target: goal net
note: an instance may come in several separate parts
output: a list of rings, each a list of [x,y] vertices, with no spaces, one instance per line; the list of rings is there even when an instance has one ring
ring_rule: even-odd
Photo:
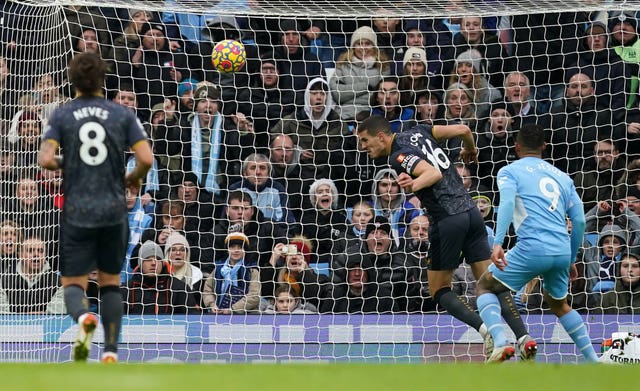
[[[472,129],[480,152],[478,165],[458,164],[460,145],[443,145],[485,218],[488,232],[493,232],[499,200],[495,180],[498,169],[515,160],[514,134],[527,123],[548,128],[545,158],[572,176],[584,203],[589,222],[578,262],[579,277],[570,284],[569,301],[583,316],[595,346],[614,332],[638,332],[640,193],[639,183],[640,131],[638,1],[613,2],[579,1],[323,1],[198,0],[114,1],[108,3],[88,1],[2,1],[0,20],[0,361],[68,361],[77,326],[66,314],[59,273],[59,223],[64,205],[62,173],[38,169],[37,150],[51,111],[75,97],[65,69],[77,52],[98,52],[108,66],[104,96],[134,110],[151,141],[156,160],[139,195],[127,194],[129,245],[120,280],[125,312],[120,347],[121,361],[332,361],[403,362],[483,361],[482,339],[478,332],[447,314],[432,301],[426,279],[429,245],[426,213],[417,199],[398,187],[396,172],[358,150],[354,130],[370,114],[385,115],[396,133],[418,125],[465,124]],[[542,299],[541,281],[535,279],[512,297],[532,336],[540,342],[539,362],[578,362],[581,355]],[[236,73],[220,73],[210,61],[215,42],[227,39],[243,42],[247,63]],[[475,311],[475,279],[464,262],[454,273],[453,291]],[[92,281],[87,292],[91,310],[99,312],[98,286]],[[104,335],[99,330],[91,358],[96,358]],[[513,246],[516,240],[512,232],[506,245]],[[136,163],[127,155],[127,171]]]

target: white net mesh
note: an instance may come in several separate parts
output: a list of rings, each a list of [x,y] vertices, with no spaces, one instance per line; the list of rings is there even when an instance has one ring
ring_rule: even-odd
[[[569,288],[572,305],[587,317],[591,340],[597,344],[616,330],[636,332],[638,282],[617,277],[634,265],[633,259],[618,256],[638,244],[637,134],[640,130],[638,87],[640,52],[636,15],[640,2],[528,1],[350,2],[238,1],[113,1],[108,8],[99,2],[3,2],[0,18],[0,230],[0,359],[7,361],[67,361],[77,328],[65,312],[58,274],[58,223],[64,200],[59,173],[36,169],[39,138],[51,111],[73,97],[65,69],[74,52],[96,51],[108,62],[107,97],[134,109],[153,143],[156,160],[141,197],[128,195],[130,242],[121,281],[126,313],[119,352],[123,361],[288,361],[293,360],[426,362],[482,360],[482,339],[476,331],[437,308],[428,293],[426,219],[413,198],[399,192],[394,173],[357,151],[353,130],[363,113],[385,114],[397,132],[418,124],[468,124],[474,132],[480,152],[479,165],[459,168],[466,185],[487,211],[487,227],[493,228],[498,197],[495,176],[501,167],[514,160],[513,132],[528,122],[550,127],[548,159],[572,175],[591,218],[579,264],[581,275]],[[539,281],[533,281],[514,297],[532,336],[541,342],[539,361],[576,362],[580,357],[567,334],[542,302]],[[226,38],[243,41],[247,56],[246,67],[234,74],[219,73],[209,62],[214,43]],[[384,215],[392,222],[380,257],[361,237],[373,215]],[[166,264],[157,267],[164,285],[157,285],[139,260],[147,239],[158,244]],[[453,291],[475,309],[475,281],[468,265],[454,272]],[[256,268],[225,268],[230,243],[242,243],[246,234],[245,262]],[[611,256],[598,235],[610,219],[620,228],[613,235],[619,243]],[[97,286],[92,283],[88,292],[92,311],[97,311]],[[445,145],[454,160],[460,146]],[[356,279],[365,283],[361,294]]]

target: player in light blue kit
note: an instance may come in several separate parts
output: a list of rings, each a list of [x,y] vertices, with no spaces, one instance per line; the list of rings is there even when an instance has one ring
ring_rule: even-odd
[[[541,159],[545,145],[543,128],[537,125],[528,125],[521,129],[516,140],[515,149],[520,159],[501,169],[498,174],[498,184],[500,195],[496,235],[489,269],[477,283],[477,303],[480,314],[493,337],[495,344],[493,354],[489,357],[488,362],[500,362],[510,359],[515,353],[515,348],[507,342],[501,317],[500,305],[496,295],[508,289],[516,292],[535,276],[542,276],[546,302],[589,363],[598,360],[580,315],[569,306],[566,300],[569,278],[578,277],[574,262],[585,231],[585,220],[582,203],[569,176]],[[502,245],[507,229],[512,221],[518,237],[516,246],[505,255]],[[573,225],[570,237],[567,232],[566,219],[567,214]],[[521,349],[528,346],[520,344]]]

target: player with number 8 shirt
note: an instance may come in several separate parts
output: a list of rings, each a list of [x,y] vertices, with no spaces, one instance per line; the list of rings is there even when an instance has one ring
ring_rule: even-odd
[[[409,131],[393,134],[386,118],[379,116],[370,116],[359,125],[357,130],[359,148],[366,151],[372,159],[388,156],[390,166],[398,172],[398,184],[418,197],[426,210],[430,221],[429,234],[430,244],[429,261],[427,273],[430,293],[436,303],[447,310],[451,315],[473,327],[483,336],[485,344],[485,355],[490,356],[494,347],[491,335],[478,314],[470,309],[451,289],[452,273],[459,266],[463,255],[477,279],[488,269],[491,254],[483,218],[470,196],[463,186],[462,181],[447,155],[438,142],[454,138],[462,138],[463,148],[460,155],[466,164],[477,160],[477,151],[471,130],[465,125],[432,126],[418,125]],[[503,315],[519,339],[530,339],[510,294],[507,292],[499,298]]]
[[[89,357],[92,338],[98,323],[96,315],[89,312],[85,295],[89,273],[97,268],[101,302],[100,309],[105,341],[102,362],[116,362],[122,314],[122,297],[119,290],[120,274],[125,257],[128,239],[128,223],[125,196],[125,186],[138,195],[141,181],[153,163],[153,155],[142,127],[132,111],[125,107],[104,99],[102,92],[106,66],[97,54],[82,53],[75,56],[69,66],[69,79],[78,92],[76,98],[54,111],[51,115],[40,146],[39,165],[50,170],[62,169],[65,200],[60,227],[61,271],[65,305],[68,312],[80,326],[72,352],[75,361],[85,361]],[[136,166],[132,172],[125,176],[125,152],[130,149],[135,153]],[[65,159],[55,154],[59,148]]]

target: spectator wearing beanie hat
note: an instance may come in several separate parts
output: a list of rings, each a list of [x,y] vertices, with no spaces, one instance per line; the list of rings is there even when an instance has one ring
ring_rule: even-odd
[[[303,236],[296,236],[290,240],[288,246],[281,243],[274,247],[274,252],[280,256],[284,257],[284,262],[277,274],[276,281],[278,286],[289,287],[294,294],[305,299],[305,303],[318,308],[323,291],[330,281],[328,277],[322,274],[317,274],[309,265],[313,260],[312,254],[313,250],[312,244],[310,240]]]
[[[494,220],[493,199],[491,192],[482,192],[479,190],[470,193],[472,199],[476,204],[478,208],[484,219],[490,248],[493,248],[493,244],[495,237],[494,233],[493,228],[495,224]]]
[[[279,243],[274,246],[272,258],[270,261],[278,270],[276,276],[277,285],[290,285],[292,289],[297,295],[302,297],[303,286],[298,283],[298,276],[309,268],[309,264],[312,260],[312,244],[310,240],[301,236],[297,236],[290,240],[288,244]]]
[[[125,304],[124,313],[131,315],[149,314],[154,315],[190,314],[198,313],[199,309],[195,298],[185,283],[170,275],[168,263],[163,260],[163,253],[159,246],[151,241],[146,241],[141,247],[139,253],[139,266],[131,279],[121,290]]]
[[[233,232],[228,234],[225,240],[228,250],[228,255],[226,259],[216,261],[215,273],[206,280],[203,289],[203,305],[214,313],[229,314],[233,313],[242,314],[258,310],[260,299],[260,288],[259,273],[254,262],[248,262],[245,258],[246,250],[249,246],[249,238],[241,232]]]
[[[330,264],[334,255],[343,253],[346,247],[346,241],[345,239],[348,223],[347,217],[342,211],[338,210],[338,191],[333,181],[329,179],[318,179],[310,186],[309,193],[309,197],[312,208],[305,209],[301,216],[302,235],[310,239],[313,246],[316,250],[318,262]]]
[[[178,232],[174,231],[167,237],[165,245],[165,257],[170,263],[170,270],[172,275],[176,278],[184,282],[191,289],[195,291],[199,291],[203,274],[201,270],[190,263],[190,248],[189,244],[184,236]]]
[[[481,53],[477,49],[472,49],[459,54],[456,58],[455,66],[450,79],[451,84],[458,82],[462,83],[472,91],[475,108],[476,117],[479,121],[484,119],[489,115],[490,103],[502,99],[502,94],[493,86],[488,81],[486,77],[486,62]]]
[[[378,48],[376,33],[369,27],[363,26],[356,30],[351,37],[351,45],[349,49],[340,55],[337,61],[334,74],[329,81],[330,89],[333,99],[337,104],[340,117],[346,121],[355,121],[356,114],[363,111],[370,111],[370,93],[378,84],[383,76],[390,74],[388,59],[387,55]]]
[[[401,104],[404,106],[408,105],[413,106],[417,105],[416,91],[435,90],[438,88],[434,85],[435,76],[428,71],[427,55],[424,49],[416,47],[409,47],[405,52],[402,64],[402,70],[400,79],[399,88],[402,94],[402,99]]]
[[[474,49],[480,53],[486,68],[483,70],[479,68],[477,70],[488,78],[489,83],[495,86],[502,86],[504,77],[504,69],[511,69],[511,61],[504,48],[499,41],[497,36],[485,28],[485,19],[478,16],[468,16],[461,19],[461,28],[460,33],[455,35],[453,39],[453,55],[449,58],[454,59],[462,53],[469,50]],[[455,70],[453,61],[448,61],[445,66],[445,72],[450,73],[455,73]]]
[[[627,107],[637,107],[636,100],[640,82],[638,75],[640,74],[640,41],[637,27],[638,21],[634,13],[618,11],[609,11],[608,27],[610,34],[610,45],[625,63],[629,66],[631,78],[629,90],[630,94],[627,100]]]
[[[442,76],[442,63],[441,58],[447,58],[451,57],[447,52],[451,42],[445,43],[444,42],[436,43],[436,41],[440,41],[435,35],[433,31],[434,26],[424,20],[406,20],[403,29],[405,33],[405,46],[397,48],[395,51],[393,74],[400,76],[408,74],[403,71],[407,51],[412,48],[416,48],[425,50],[425,56],[427,64],[426,74],[430,76],[430,84],[434,90],[441,90],[443,81]]]
[[[178,109],[180,113],[188,115],[188,114],[193,112],[195,103],[194,94],[195,91],[199,82],[198,80],[191,78],[187,78],[182,80],[182,82],[178,84],[177,94],[178,102]]]

